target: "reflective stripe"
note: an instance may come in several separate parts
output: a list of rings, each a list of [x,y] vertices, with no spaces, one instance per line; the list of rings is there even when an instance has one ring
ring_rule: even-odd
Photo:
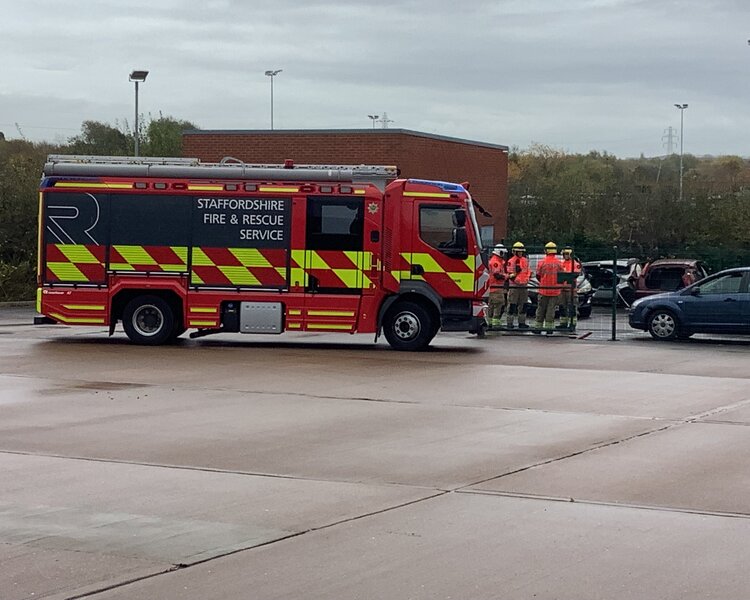
[[[36,295],[36,312],[41,314],[42,310],[42,288],[37,288]]]
[[[236,257],[243,266],[254,267],[265,267],[270,268],[272,266],[268,260],[260,253],[258,249],[252,248],[228,248],[229,252]]]
[[[197,191],[223,191],[224,187],[221,185],[188,185],[188,190]]]
[[[446,193],[417,192],[404,191],[403,196],[414,197],[424,197],[445,198],[450,198],[450,194]]]
[[[299,188],[295,187],[276,187],[263,186],[259,187],[259,192],[279,192],[290,193],[297,192]]]
[[[302,311],[298,309],[292,309],[288,310],[288,315],[293,316],[300,316],[302,313]]]
[[[362,189],[355,189],[354,192],[354,194],[365,194],[366,192],[366,190]]]
[[[243,285],[256,286],[260,285],[260,281],[244,266],[219,266],[217,267],[230,282],[235,285]]]
[[[191,307],[188,312],[195,313],[205,313],[216,314],[218,311],[218,309],[214,307]]]
[[[67,181],[65,182],[55,182],[54,187],[81,187],[94,188],[117,189],[130,189],[134,185],[131,183],[95,183],[83,181],[81,182],[73,182]]]
[[[51,317],[56,319],[65,323],[78,324],[104,324],[104,318],[98,318],[70,317],[66,317],[57,313],[50,313]]]
[[[197,321],[191,320],[189,323],[190,326],[205,326],[212,327],[216,325],[216,321]]]
[[[299,329],[301,328],[301,324],[299,323],[288,323],[287,325],[287,329]]]
[[[334,324],[312,323],[307,324],[307,329],[321,329],[344,330],[352,329],[352,325],[346,324]]]
[[[308,310],[307,313],[308,316],[333,316],[348,317],[352,317],[356,314],[352,311],[337,311],[333,310],[329,311],[323,310]]]
[[[63,304],[62,306],[67,309],[72,310],[97,311],[101,311],[105,310],[105,305],[90,305],[68,304]]]

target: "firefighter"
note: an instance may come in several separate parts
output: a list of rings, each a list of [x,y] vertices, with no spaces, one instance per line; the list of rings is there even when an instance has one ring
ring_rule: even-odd
[[[519,241],[512,245],[513,256],[507,262],[506,268],[508,273],[509,287],[508,296],[507,327],[510,329],[514,328],[516,315],[518,318],[518,326],[521,330],[530,328],[526,323],[526,304],[528,297],[528,284],[530,277],[530,272],[528,259],[524,256],[525,250],[524,244]]]
[[[489,286],[488,311],[486,320],[489,328],[498,328],[502,325],[501,318],[507,302],[507,278],[508,274],[506,268],[507,254],[507,250],[504,245],[500,244],[494,247],[489,262],[489,269],[490,273]]]
[[[535,322],[537,333],[543,329],[550,335],[554,327],[555,312],[561,292],[557,277],[563,267],[557,256],[557,245],[553,242],[548,242],[545,246],[545,258],[538,264],[536,275],[539,282],[539,290],[538,303]]]
[[[564,329],[568,329],[572,332],[576,330],[578,298],[576,282],[564,284],[561,295],[560,302],[560,323],[557,328]],[[575,258],[572,247],[568,245],[563,248],[562,255],[562,271],[566,273],[574,273],[576,278],[579,276],[582,270],[581,263]]]

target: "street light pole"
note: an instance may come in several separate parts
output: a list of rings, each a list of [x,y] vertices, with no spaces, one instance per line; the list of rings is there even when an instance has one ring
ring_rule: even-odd
[[[139,108],[138,104],[139,94],[139,83],[145,82],[146,78],[149,73],[147,70],[133,70],[129,76],[129,80],[134,82],[135,86],[135,110],[134,133],[134,156],[139,157]]]
[[[379,120],[379,115],[368,115],[372,122],[372,128],[375,129],[375,124],[377,120],[378,118]]]
[[[681,127],[680,128],[680,161],[679,184],[679,199],[681,203],[683,199],[683,141],[684,119],[684,110],[688,108],[688,104],[684,103],[685,104],[674,104],[674,106],[680,110]]]
[[[266,70],[264,74],[270,78],[270,129],[273,130],[274,128],[274,98],[273,85],[274,77],[278,75],[283,69],[279,69],[277,70]]]

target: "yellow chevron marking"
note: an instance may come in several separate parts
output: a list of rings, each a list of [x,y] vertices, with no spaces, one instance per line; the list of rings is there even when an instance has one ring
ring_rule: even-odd
[[[320,269],[329,270],[330,268],[328,264],[323,260],[317,252],[313,251],[306,251],[306,258],[305,267],[308,269]]]
[[[243,266],[219,266],[218,268],[229,280],[233,285],[245,285],[256,286],[260,284],[259,280]]]
[[[78,324],[104,324],[104,319],[100,318],[90,317],[92,318],[84,317],[66,317],[57,313],[50,313],[50,316],[55,319],[61,321],[65,323]]]
[[[191,313],[207,313],[216,314],[218,311],[218,309],[214,307],[191,307],[189,311]]]
[[[422,197],[445,198],[450,198],[450,193],[443,193],[421,192],[416,192],[406,191],[402,194],[405,196],[412,197]]]
[[[360,280],[359,278],[361,274],[360,270],[356,269],[332,269],[332,270],[340,280],[344,283],[347,288],[360,288]]]
[[[64,281],[88,281],[88,279],[73,263],[68,263],[48,262],[46,265],[59,280]]]
[[[270,267],[272,266],[266,258],[262,255],[258,249],[252,248],[228,248],[229,252],[245,267]]]
[[[439,265],[431,255],[427,253],[402,253],[402,255],[407,262],[412,265],[417,264],[421,265],[424,269],[425,273],[444,273],[445,269]]]
[[[458,286],[460,290],[467,292],[473,291],[474,287],[474,273],[461,273],[451,272],[449,274],[451,278]]]
[[[192,272],[191,273],[191,283],[198,285],[201,285],[205,283],[194,271]]]
[[[193,253],[192,262],[193,266],[216,266],[213,262],[205,253],[202,249],[198,247],[193,247]]]
[[[125,260],[129,265],[158,265],[158,263],[142,246],[132,245],[113,245],[113,247]]]
[[[82,264],[101,264],[99,260],[83,245],[63,244],[56,244],[55,246],[61,251],[70,262]]]
[[[347,311],[325,310],[308,310],[307,313],[308,316],[322,316],[345,317],[353,317],[356,313],[353,311]]]
[[[110,270],[119,271],[134,271],[136,268],[128,263],[112,263],[111,261],[110,265]]]
[[[186,264],[187,262],[188,248],[184,246],[175,247],[177,246],[171,246],[170,248],[182,262]]]
[[[62,306],[67,309],[72,310],[95,311],[104,311],[106,306],[102,305],[96,305],[74,304],[63,304]]]

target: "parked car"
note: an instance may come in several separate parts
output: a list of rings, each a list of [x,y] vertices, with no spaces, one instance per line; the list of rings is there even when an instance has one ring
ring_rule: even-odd
[[[538,291],[539,283],[535,275],[538,265],[544,258],[545,254],[531,254],[527,257],[529,260],[529,266],[532,274],[529,283],[529,293],[526,308],[527,317],[535,317],[538,301]],[[592,308],[591,300],[593,293],[593,288],[583,272],[576,278],[576,287],[578,294],[578,317],[582,319],[589,318],[591,314]],[[556,312],[556,317],[559,316],[559,306]]]
[[[750,334],[750,266],[722,271],[680,290],[637,299],[630,308],[629,323],[631,327],[649,332],[656,340],[668,340],[688,338],[695,333]]]
[[[666,292],[672,292],[683,288],[706,277],[708,273],[706,267],[701,261],[693,259],[677,259],[673,258],[654,260],[646,263],[638,274],[634,273],[629,276],[627,282],[618,284],[618,295],[627,306],[631,305],[636,300],[651,295]]]
[[[612,284],[613,260],[607,260],[587,261],[582,263],[583,270],[593,289],[592,304],[611,304],[612,300]],[[616,262],[617,284],[626,283],[631,276],[637,277],[640,274],[641,266],[637,258],[627,258],[625,259],[618,259]]]

